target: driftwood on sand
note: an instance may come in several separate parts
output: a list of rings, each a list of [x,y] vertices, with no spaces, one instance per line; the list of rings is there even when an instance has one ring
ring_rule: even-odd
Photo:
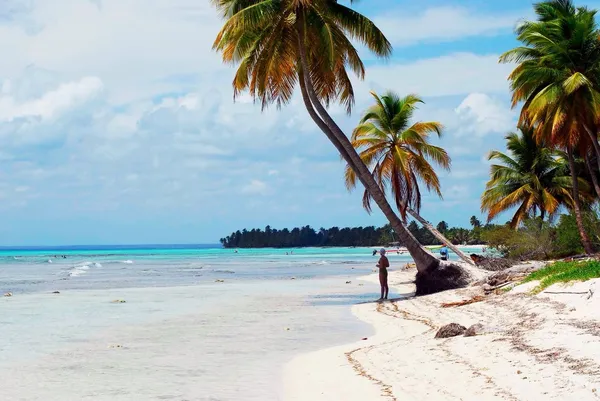
[[[521,280],[532,272],[540,269],[545,266],[545,262],[529,262],[531,263],[518,264],[503,270],[489,275],[483,279],[474,282],[473,285],[478,285],[483,286],[484,291],[490,292],[503,287],[513,282]]]
[[[522,279],[528,274],[545,266],[546,262],[533,262],[525,263],[514,260],[499,258],[490,258],[472,254],[471,257],[475,266],[463,262],[453,261],[440,262],[438,266],[425,273],[419,271],[416,275],[415,282],[417,296],[433,294],[438,292],[466,287],[470,285],[484,286],[484,291],[489,293],[511,283]]]
[[[474,303],[484,301],[485,297],[481,295],[478,295],[466,300],[455,302],[442,303],[441,306],[442,308],[457,307],[467,305]]]

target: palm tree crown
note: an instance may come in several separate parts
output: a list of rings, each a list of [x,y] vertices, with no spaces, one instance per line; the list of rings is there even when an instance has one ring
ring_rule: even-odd
[[[598,121],[600,116],[600,43],[595,17],[596,12],[585,7],[576,8],[571,0],[551,0],[534,5],[538,20],[524,22],[517,29],[518,40],[525,44],[504,54],[500,60],[506,62],[518,62],[517,66],[509,77],[513,94],[513,106],[524,101],[519,124],[531,126],[538,142],[565,150],[571,173],[573,208],[583,245],[588,255],[594,251],[584,226],[580,202],[578,178],[575,173],[575,153],[587,157],[591,149],[600,157],[600,147],[597,136]]]
[[[558,158],[556,153],[535,140],[533,130],[522,127],[518,133],[512,133],[506,136],[507,145],[510,155],[497,151],[490,152],[488,159],[500,162],[491,166],[491,177],[482,196],[482,211],[488,212],[488,221],[493,220],[497,215],[514,207],[518,206],[511,222],[511,227],[515,228],[528,216],[539,212],[542,218],[556,213],[561,205],[572,205],[571,186],[571,180],[568,169],[563,160]]]
[[[595,131],[600,113],[600,43],[595,19],[596,11],[583,7],[575,8],[570,0],[555,0],[536,4],[535,9],[538,20],[523,22],[517,29],[517,39],[525,45],[508,51],[501,57],[501,61],[519,63],[509,77],[511,83],[513,107],[524,101],[519,124],[527,124],[534,127],[536,136],[546,138],[548,145],[568,149],[585,148],[590,146],[589,129]]]
[[[389,42],[378,28],[368,18],[334,0],[211,0],[226,20],[212,47],[221,53],[224,61],[238,66],[233,82],[235,96],[246,90],[265,107],[273,103],[279,107],[289,102],[293,95],[295,85],[299,84],[302,99],[310,117],[336,148],[389,221],[398,237],[407,247],[417,266],[418,271],[425,277],[439,267],[439,260],[425,250],[407,230],[402,220],[395,213],[378,184],[362,161],[348,138],[325,109],[331,102],[341,102],[350,114],[354,101],[354,91],[346,69],[352,70],[362,79],[364,75],[364,66],[353,43],[363,44],[378,57],[389,57],[392,49]],[[434,288],[449,288],[455,285],[456,278],[449,279],[435,274],[435,286],[416,286],[430,291]],[[455,277],[464,278],[463,271],[458,269]],[[464,255],[466,262],[472,262]]]
[[[350,111],[354,101],[354,92],[346,68],[352,69],[362,80],[365,71],[363,63],[351,40],[365,45],[378,56],[385,57],[391,55],[391,45],[382,33],[368,18],[334,0],[212,0],[227,21],[215,40],[213,47],[222,53],[224,62],[239,64],[233,83],[235,95],[247,89],[264,106],[274,103],[280,106],[289,102],[298,81],[300,62],[298,39],[300,16],[306,23],[301,25],[306,37],[309,64],[310,76],[320,100],[326,104],[338,100]]]
[[[417,95],[411,95],[401,98],[390,91],[381,97],[372,92],[376,104],[367,110],[352,135],[352,144],[358,150],[361,158],[371,171],[382,190],[390,187],[397,206],[404,217],[407,207],[419,211],[421,204],[421,194],[418,182],[424,183],[428,191],[433,191],[441,198],[440,180],[429,160],[446,170],[450,168],[451,160],[445,150],[428,142],[431,134],[441,136],[443,127],[439,122],[417,122],[411,125],[411,120],[418,104],[423,102]],[[345,173],[347,189],[353,189],[356,185],[356,175],[348,166]],[[369,212],[371,199],[369,193],[365,191],[363,198],[363,205]]]

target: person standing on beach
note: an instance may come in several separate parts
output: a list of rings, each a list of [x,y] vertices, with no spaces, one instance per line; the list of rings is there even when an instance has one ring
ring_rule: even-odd
[[[443,244],[442,248],[440,250],[441,260],[445,261],[448,260],[448,252],[449,252],[447,247],[446,244]]]
[[[385,249],[382,248],[379,253],[380,253],[380,258],[376,266],[379,268],[379,278],[381,289],[381,296],[379,300],[387,299],[389,291],[388,282],[388,273],[387,269],[389,268],[389,259],[385,256],[386,252]]]

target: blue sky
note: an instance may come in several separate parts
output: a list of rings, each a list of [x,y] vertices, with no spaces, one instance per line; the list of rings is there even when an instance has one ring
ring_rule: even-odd
[[[166,243],[212,243],[236,229],[261,227],[381,225],[386,221],[377,211],[371,216],[361,209],[360,191],[349,195],[343,184],[343,166],[333,147],[313,125],[297,97],[281,111],[272,108],[262,113],[246,96],[233,103],[230,84],[234,70],[224,65],[210,47],[221,22],[206,0],[6,0],[0,3],[0,47],[4,56],[0,68],[0,245]],[[522,0],[401,1],[373,0],[359,2],[356,7],[379,24],[394,45],[394,57],[381,62],[364,53],[368,69],[365,81],[356,83],[357,103],[352,117],[346,116],[338,106],[330,111],[348,133],[370,102],[369,90],[393,90],[401,94],[416,93],[426,99],[416,118],[441,121],[447,128],[441,143],[453,158],[452,173],[442,175],[444,201],[426,196],[421,215],[432,221],[467,226],[470,215],[479,215],[479,199],[490,169],[485,157],[490,149],[504,149],[503,136],[515,127],[516,115],[510,108],[507,76],[512,66],[497,64],[498,55],[516,44],[512,30],[519,19],[532,16],[531,2]]]

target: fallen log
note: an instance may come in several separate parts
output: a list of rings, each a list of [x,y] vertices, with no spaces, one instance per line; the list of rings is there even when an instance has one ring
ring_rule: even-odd
[[[481,295],[476,295],[478,296],[475,296],[470,299],[465,300],[456,302],[442,303],[441,306],[443,308],[455,307],[467,305],[474,303],[484,301],[485,297]]]

